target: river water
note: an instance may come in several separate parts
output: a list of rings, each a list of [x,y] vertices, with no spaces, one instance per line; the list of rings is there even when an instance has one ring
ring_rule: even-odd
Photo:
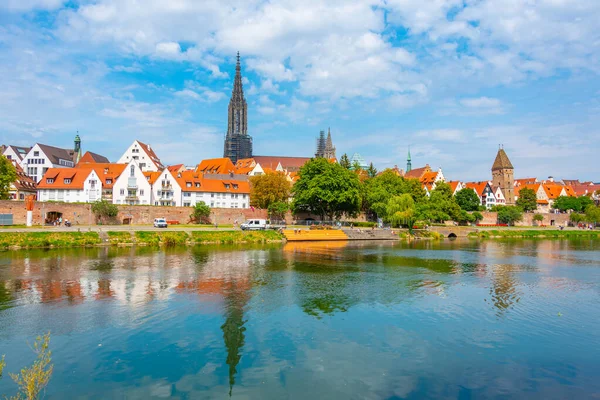
[[[37,335],[50,331],[54,370],[45,398],[57,399],[244,398],[267,399],[382,399],[421,398],[444,399],[503,398],[583,399],[600,397],[600,242],[591,240],[490,240],[401,243],[323,244],[296,244],[254,247],[201,246],[181,249],[109,248],[6,252],[0,253],[0,355],[6,354],[5,376],[0,380],[0,394],[14,395],[16,387],[6,373],[16,371],[34,360],[30,346]]]

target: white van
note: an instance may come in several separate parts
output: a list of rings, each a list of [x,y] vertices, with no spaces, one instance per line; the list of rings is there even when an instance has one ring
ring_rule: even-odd
[[[265,230],[269,228],[269,221],[264,219],[250,219],[240,225],[241,230]]]
[[[154,221],[154,227],[161,228],[166,228],[168,227],[168,223],[167,223],[165,218],[155,218]]]

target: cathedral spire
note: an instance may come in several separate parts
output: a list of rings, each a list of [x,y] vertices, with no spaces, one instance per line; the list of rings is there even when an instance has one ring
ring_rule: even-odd
[[[408,150],[407,163],[406,172],[410,172],[412,168],[411,158],[410,151],[410,146],[408,146]]]
[[[236,59],[235,75],[231,98],[229,103],[228,112],[228,125],[225,143],[224,157],[228,157],[235,163],[239,159],[252,157],[252,140],[247,131],[247,104],[244,95],[239,51],[237,52]]]

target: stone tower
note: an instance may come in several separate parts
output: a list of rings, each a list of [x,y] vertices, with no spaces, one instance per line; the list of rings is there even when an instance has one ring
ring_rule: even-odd
[[[324,152],[324,158],[329,159],[335,159],[336,157],[336,148],[333,146],[332,141],[331,135],[330,128],[328,128],[328,133],[325,145]]]
[[[515,205],[514,186],[514,168],[502,146],[498,151],[498,152],[492,167],[492,180],[494,188],[499,186],[505,198],[506,205]]]
[[[74,140],[74,160],[72,160],[76,163],[78,163],[82,156],[81,147],[81,140],[79,135],[77,134]]]
[[[324,157],[326,143],[325,132],[321,130],[318,138],[317,139],[317,146],[315,156],[316,158],[320,158]]]
[[[228,109],[228,127],[224,145],[224,157],[229,157],[234,164],[237,160],[252,157],[252,137],[247,134],[247,104],[244,97],[241,72],[239,51],[237,57],[236,70],[233,89]]]
[[[410,172],[412,169],[411,159],[410,150],[410,146],[408,149],[407,163],[406,172]]]

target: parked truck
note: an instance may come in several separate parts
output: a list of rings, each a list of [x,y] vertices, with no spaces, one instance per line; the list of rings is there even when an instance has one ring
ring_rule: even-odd
[[[284,223],[282,224],[272,224],[269,220],[263,219],[250,219],[240,225],[241,230],[266,230],[271,229],[275,230],[282,229],[286,227]]]

